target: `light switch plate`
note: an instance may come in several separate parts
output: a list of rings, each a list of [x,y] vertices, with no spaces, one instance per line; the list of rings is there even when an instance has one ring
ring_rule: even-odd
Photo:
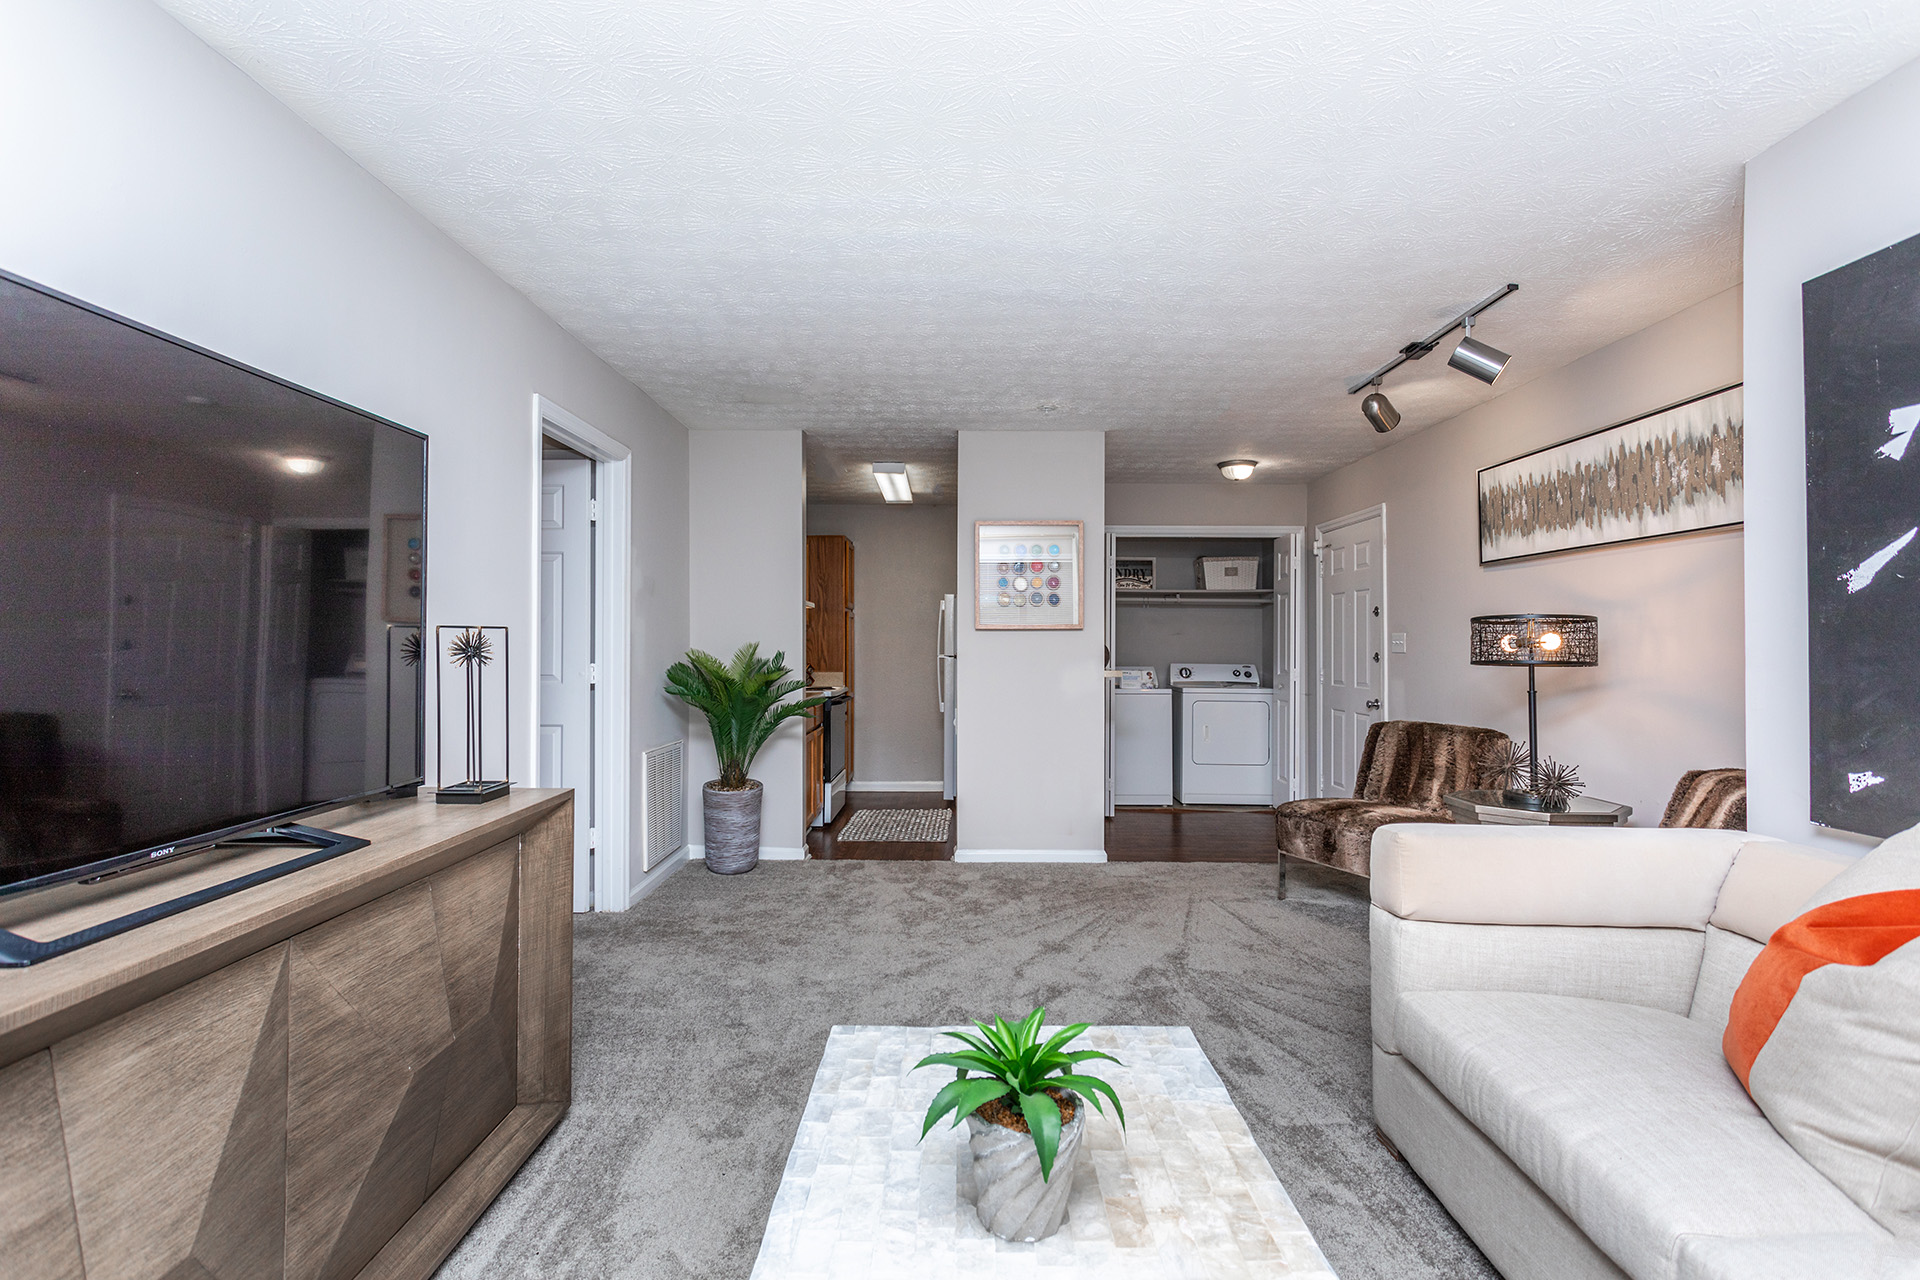
[[[1406,653],[1406,633],[1392,633],[1390,637],[1390,651],[1394,653]]]

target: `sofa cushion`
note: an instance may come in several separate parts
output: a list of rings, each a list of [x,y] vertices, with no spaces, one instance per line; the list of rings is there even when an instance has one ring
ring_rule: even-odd
[[[1399,1048],[1436,1088],[1492,1140],[1613,1259],[1636,1280],[1673,1280],[1681,1240],[1690,1234],[1735,1235],[1812,1232],[1885,1234],[1856,1204],[1803,1160],[1771,1126],[1734,1079],[1711,1028],[1665,1010],[1571,997],[1494,992],[1429,991],[1399,996]]]
[[[1745,1237],[1693,1236],[1682,1242],[1677,1280],[1920,1280],[1920,1249],[1896,1240],[1862,1233]]]
[[[1858,860],[1851,856],[1783,841],[1755,840],[1744,843],[1719,890],[1710,921],[1719,928],[1741,934],[1764,945],[1779,928],[1806,910],[1810,897]]]
[[[1868,893],[1815,908],[1779,930],[1749,969],[1735,997],[1723,1042],[1728,1061],[1785,1139],[1889,1230],[1920,1240],[1920,940],[1920,889]]]
[[[1324,798],[1290,802],[1278,808],[1276,818],[1279,853],[1327,865],[1359,875],[1369,875],[1371,867],[1370,851],[1375,831],[1383,825],[1417,823],[1451,823],[1450,813],[1443,809],[1437,811],[1354,799]]]

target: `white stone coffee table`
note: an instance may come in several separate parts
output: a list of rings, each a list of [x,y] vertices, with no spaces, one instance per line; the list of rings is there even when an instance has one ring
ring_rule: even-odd
[[[950,1069],[910,1070],[923,1057],[955,1043],[937,1035],[938,1027],[833,1027],[771,1211],[752,1280],[882,1280],[997,1280],[1004,1277],[1099,1277],[1103,1280],[1234,1277],[1334,1280],[1331,1269],[1188,1027],[1096,1026],[1072,1046],[1106,1050],[1126,1064],[1094,1063],[1122,1097],[1130,1124],[1124,1134],[1112,1119],[1093,1112],[1065,1223],[1054,1237],[1030,1245],[999,1241],[980,1226],[972,1205],[964,1129],[941,1124],[921,1143],[920,1124],[932,1096],[954,1076]]]

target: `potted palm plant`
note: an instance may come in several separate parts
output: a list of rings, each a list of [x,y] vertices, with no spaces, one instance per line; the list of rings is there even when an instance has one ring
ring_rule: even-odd
[[[984,1227],[1003,1240],[1030,1242],[1052,1235],[1063,1221],[1085,1125],[1084,1098],[1102,1111],[1101,1094],[1112,1102],[1118,1122],[1125,1128],[1124,1111],[1112,1085],[1079,1069],[1081,1063],[1094,1059],[1119,1060],[1099,1050],[1068,1051],[1065,1046],[1088,1029],[1088,1024],[1072,1024],[1040,1043],[1045,1008],[1038,1008],[1015,1026],[1000,1019],[975,1024],[978,1033],[950,1031],[941,1034],[963,1042],[965,1050],[929,1055],[914,1067],[945,1066],[956,1068],[956,1079],[938,1092],[927,1110],[921,1138],[948,1112],[968,1124],[976,1211]]]
[[[703,797],[705,863],[710,871],[729,875],[750,871],[757,866],[763,787],[747,773],[757,753],[780,724],[826,701],[822,697],[782,703],[782,699],[804,688],[805,681],[793,677],[781,651],[769,659],[758,655],[757,643],[742,645],[728,664],[701,650],[693,650],[667,670],[665,689],[706,715],[721,776],[704,784]]]

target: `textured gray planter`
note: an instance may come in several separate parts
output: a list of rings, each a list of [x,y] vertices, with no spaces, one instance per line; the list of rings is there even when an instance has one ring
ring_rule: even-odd
[[[1038,1154],[1031,1136],[981,1119],[976,1115],[967,1116],[976,1212],[983,1226],[995,1236],[1008,1241],[1033,1242],[1055,1234],[1064,1218],[1082,1143],[1088,1107],[1077,1095],[1074,1119],[1063,1126],[1050,1179],[1042,1180]]]
[[[745,790],[722,790],[711,780],[703,786],[704,858],[708,870],[722,874],[736,874],[750,871],[757,867],[763,792],[762,784],[756,780]]]

